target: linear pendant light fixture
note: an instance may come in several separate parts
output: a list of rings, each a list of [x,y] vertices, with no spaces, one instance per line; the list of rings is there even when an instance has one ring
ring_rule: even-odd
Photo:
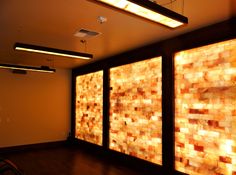
[[[53,73],[57,70],[53,69],[52,69],[46,66],[37,67],[29,66],[18,65],[4,64],[0,64],[0,68],[7,69],[18,70],[29,71],[40,72],[49,73]]]
[[[188,23],[188,18],[175,12],[168,9],[149,0],[88,0],[90,1],[94,1],[113,7],[117,8],[138,16],[169,27],[171,28],[175,28],[183,25]]]
[[[51,48],[40,46],[33,45],[29,44],[16,43],[14,46],[15,51],[16,50],[20,50],[23,51],[39,53],[46,54],[54,55],[59,56],[69,57],[83,59],[89,59],[93,58],[93,56],[92,54],[77,52],[65,50],[55,49],[56,48]]]

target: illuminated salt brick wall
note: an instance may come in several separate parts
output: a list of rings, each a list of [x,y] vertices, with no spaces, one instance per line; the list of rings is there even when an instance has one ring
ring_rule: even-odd
[[[162,91],[161,57],[151,59],[126,65],[110,69],[110,140],[110,144],[109,145],[110,149],[143,159],[158,164],[162,164],[162,104]]]
[[[87,75],[81,75],[76,77],[76,128],[76,132],[75,137],[98,145],[102,145],[102,135],[103,105],[103,71],[98,71],[98,72],[86,74]]]
[[[175,55],[175,107],[175,140],[175,165],[177,170],[193,175],[236,175],[236,40],[231,40],[223,42],[190,50],[180,52]]]

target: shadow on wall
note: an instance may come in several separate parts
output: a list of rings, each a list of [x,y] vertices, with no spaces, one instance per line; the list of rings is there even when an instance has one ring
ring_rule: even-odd
[[[236,0],[231,0],[230,6],[231,10],[231,15],[234,17],[236,17]]]

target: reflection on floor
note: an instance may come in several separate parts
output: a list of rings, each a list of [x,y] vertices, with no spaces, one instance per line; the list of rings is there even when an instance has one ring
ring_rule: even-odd
[[[103,158],[98,155],[93,155],[86,151],[66,146],[62,146],[55,148],[41,149],[26,151],[14,152],[0,155],[12,161],[22,170],[23,170],[26,175],[144,175],[145,173],[138,172],[123,165],[112,162]]]

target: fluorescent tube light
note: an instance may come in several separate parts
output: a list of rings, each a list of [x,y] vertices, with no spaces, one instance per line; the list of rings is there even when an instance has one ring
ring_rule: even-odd
[[[83,59],[89,59],[93,58],[93,56],[92,54],[76,52],[73,51],[63,50],[52,48],[45,47],[41,46],[37,46],[28,44],[17,43],[14,45],[14,49],[17,50],[25,51],[30,52],[34,52],[38,53],[54,55],[59,56],[69,57]]]
[[[136,15],[138,16],[169,27],[171,28],[175,28],[183,25],[188,23],[188,18],[168,9],[162,6],[148,0],[88,0],[90,1],[94,1],[102,3],[112,7],[114,7]]]
[[[19,70],[31,71],[40,72],[49,73],[53,73],[57,70],[53,69],[52,69],[46,66],[37,67],[29,66],[18,65],[4,64],[0,64],[0,68],[6,69]]]

